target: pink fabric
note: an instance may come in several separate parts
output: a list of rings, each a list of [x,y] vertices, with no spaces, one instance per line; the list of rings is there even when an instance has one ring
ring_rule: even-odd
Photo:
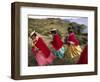
[[[52,63],[56,57],[55,58],[55,54],[54,56],[51,52],[42,39],[42,38],[39,37],[34,47],[32,47],[32,51],[39,66],[44,66]]]
[[[52,52],[49,57],[46,59],[50,65],[56,58],[56,57]]]
[[[76,39],[75,34],[76,33],[70,33],[67,41],[67,44],[71,44],[68,42],[72,41],[76,46],[79,45],[79,41]]]
[[[53,38],[52,44],[55,49],[58,50],[62,47],[63,43],[61,40],[60,36],[57,34],[55,34]]]
[[[52,63],[56,57],[56,56],[51,53],[49,57],[47,58],[46,58],[42,55],[45,55],[40,51],[38,51],[34,53],[34,51],[32,52],[35,54],[35,58],[39,66],[44,66],[49,64],[53,64]],[[32,50],[34,50],[33,48]]]
[[[40,51],[38,51],[38,52],[35,56],[37,62],[39,66],[43,66],[48,64],[48,62],[45,57],[44,57],[42,52]]]
[[[48,58],[50,55],[50,51],[46,44],[44,42],[40,36],[39,38],[35,45],[38,49],[39,47],[39,50],[41,50],[45,57]]]

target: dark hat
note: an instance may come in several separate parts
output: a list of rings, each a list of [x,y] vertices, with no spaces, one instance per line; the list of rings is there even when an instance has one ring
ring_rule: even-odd
[[[72,27],[68,27],[67,31],[68,30],[69,31],[73,31],[73,28]]]

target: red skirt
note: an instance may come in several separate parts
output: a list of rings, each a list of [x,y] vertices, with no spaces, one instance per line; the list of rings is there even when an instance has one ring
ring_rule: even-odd
[[[56,57],[51,53],[50,52],[50,56],[48,58],[44,57],[44,54],[40,51],[38,51],[35,56],[37,62],[39,66],[43,66],[47,65],[52,64]]]

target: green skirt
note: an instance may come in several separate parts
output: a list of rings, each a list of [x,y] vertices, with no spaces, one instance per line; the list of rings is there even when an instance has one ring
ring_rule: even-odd
[[[58,50],[53,50],[53,54],[59,58],[61,59],[65,56],[64,55],[65,50],[63,46],[62,48],[61,48]]]

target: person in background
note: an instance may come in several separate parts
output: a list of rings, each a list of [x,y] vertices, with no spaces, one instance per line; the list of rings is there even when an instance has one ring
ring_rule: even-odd
[[[53,53],[59,58],[62,59],[64,56],[65,49],[64,49],[62,40],[61,39],[59,35],[60,34],[58,34],[56,29],[52,29],[50,32],[53,38],[52,39],[51,44],[53,49]]]
[[[88,46],[86,45],[82,52],[80,57],[77,63],[78,64],[87,64],[88,62]]]
[[[53,54],[49,49],[41,37],[37,35],[37,34],[34,30],[30,35],[30,36],[32,40],[32,51],[39,66],[43,66],[47,65],[52,64],[56,57],[54,54],[53,56]]]
[[[75,33],[74,33],[72,28],[70,26],[68,29],[68,34],[69,34],[68,38],[66,42],[67,46],[67,54],[70,55],[71,58],[73,58],[80,55],[82,50],[81,49],[79,45],[79,41],[78,40],[75,36]]]

